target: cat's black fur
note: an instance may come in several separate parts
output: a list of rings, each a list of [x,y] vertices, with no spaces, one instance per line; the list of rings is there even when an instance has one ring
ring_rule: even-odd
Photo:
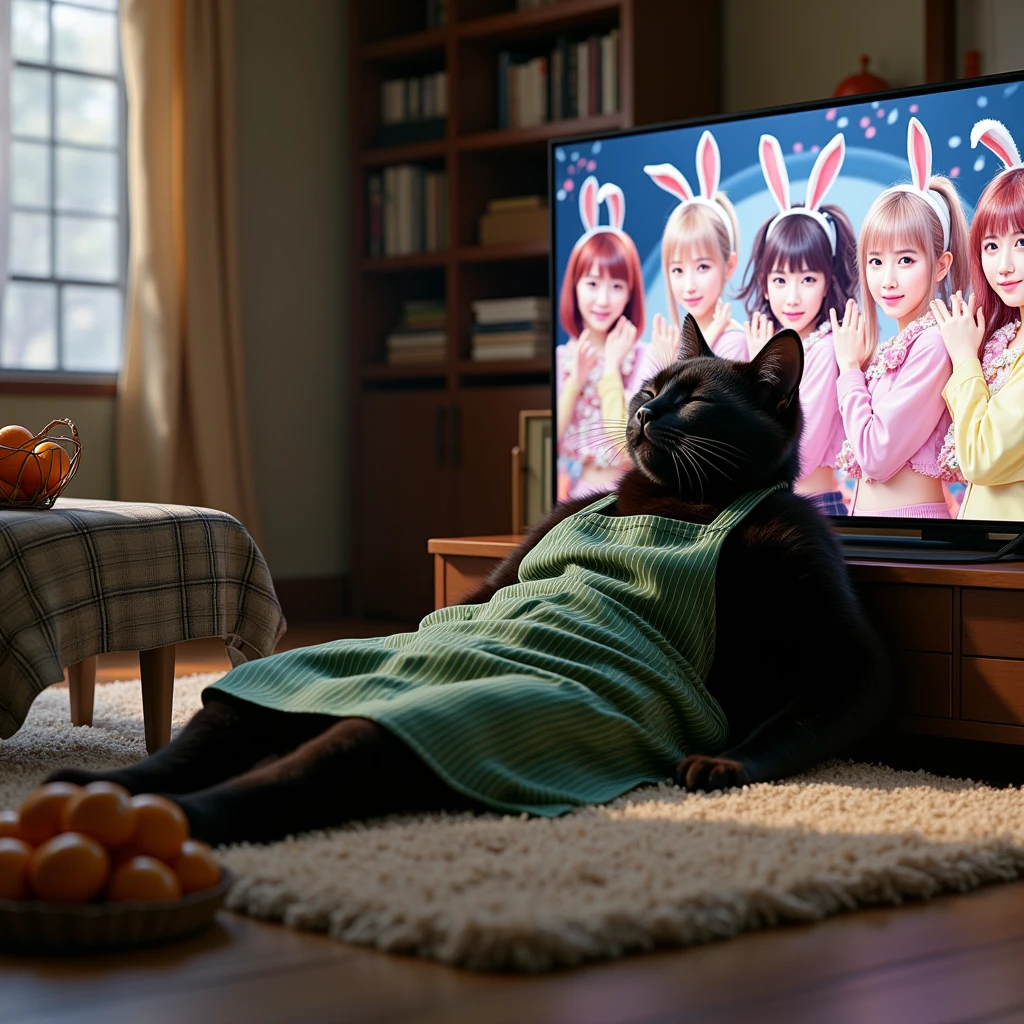
[[[845,752],[883,725],[889,706],[889,671],[882,645],[863,614],[828,522],[805,500],[786,488],[766,498],[728,535],[716,569],[716,652],[706,685],[725,713],[731,731],[727,750],[689,755],[676,769],[676,782],[694,791],[778,779]],[[225,695],[209,702],[169,746],[130,769],[104,773],[61,771],[50,777],[82,782],[102,776],[136,791],[173,793],[190,818],[193,833],[212,842],[263,840],[392,811],[482,807],[443,784],[414,753],[384,729],[366,720],[277,712]],[[749,364],[719,360],[711,353],[691,316],[686,318],[678,361],[648,381],[631,401],[626,441],[634,466],[620,481],[607,515],[652,514],[706,524],[741,493],[797,478],[801,415],[797,392],[803,368],[803,346],[794,331],[780,332]],[[520,561],[556,523],[597,499],[593,495],[558,505],[466,601],[480,604],[517,579]]]

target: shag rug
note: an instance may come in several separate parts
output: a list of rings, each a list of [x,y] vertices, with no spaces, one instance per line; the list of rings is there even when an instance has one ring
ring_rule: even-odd
[[[340,940],[426,957],[478,970],[542,971],[664,946],[682,946],[733,936],[746,930],[814,920],[864,905],[893,904],[1024,876],[1024,792],[975,783],[857,763],[834,762],[795,779],[709,795],[688,795],[668,783],[641,788],[606,806],[583,809],[554,820],[509,816],[435,815],[386,819],[264,846],[239,846],[218,851],[238,877],[227,904],[239,912],[329,934]],[[23,729],[0,746],[0,807],[12,807],[55,766],[101,767],[128,764],[145,755],[139,681],[98,685],[93,728],[70,726],[67,690],[51,688],[38,698]],[[177,727],[199,706],[199,692],[216,674],[176,680],[174,722]]]

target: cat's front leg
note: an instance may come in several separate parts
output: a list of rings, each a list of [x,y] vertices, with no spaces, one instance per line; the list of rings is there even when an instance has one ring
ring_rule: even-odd
[[[675,770],[674,779],[677,785],[691,792],[721,790],[742,786],[754,781],[750,769],[741,761],[723,756],[712,756],[700,754],[693,754],[680,761]]]

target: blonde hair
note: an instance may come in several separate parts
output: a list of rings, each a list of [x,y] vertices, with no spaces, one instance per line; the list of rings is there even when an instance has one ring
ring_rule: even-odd
[[[671,287],[670,264],[681,254],[697,248],[719,253],[723,264],[727,264],[731,255],[739,250],[739,224],[734,208],[724,193],[719,191],[715,193],[711,201],[717,203],[725,212],[732,226],[735,249],[731,245],[725,224],[719,215],[702,202],[682,203],[676,207],[670,215],[663,234],[662,245],[662,266],[668,294],[668,305],[673,321],[677,326],[681,323],[678,306]]]
[[[933,293],[926,295],[915,315],[922,316],[936,292],[946,301],[958,289],[966,294],[970,283],[969,238],[967,221],[956,188],[947,177],[933,175],[927,186],[941,195],[948,208],[950,216],[950,232],[948,248],[943,247],[943,227],[938,216],[925,199],[908,191],[883,191],[869,208],[862,225],[858,245],[858,267],[869,350],[864,366],[871,360],[878,341],[878,320],[877,309],[867,284],[867,254],[871,251],[890,251],[911,247],[926,254],[929,264],[929,277],[933,280],[938,263],[945,251],[951,252],[952,262],[948,272]]]

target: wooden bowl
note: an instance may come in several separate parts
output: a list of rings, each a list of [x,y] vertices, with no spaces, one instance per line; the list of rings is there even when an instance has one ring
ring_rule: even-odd
[[[111,902],[76,905],[34,900],[18,901],[0,900],[0,948],[7,952],[47,952],[92,951],[156,944],[196,933],[208,927],[225,898],[234,880],[230,872],[221,867],[221,879],[216,885],[187,895],[174,902]]]

